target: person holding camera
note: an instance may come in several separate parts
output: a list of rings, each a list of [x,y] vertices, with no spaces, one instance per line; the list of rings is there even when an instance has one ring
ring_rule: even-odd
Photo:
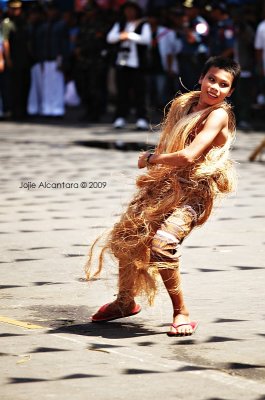
[[[126,124],[126,118],[129,113],[132,104],[136,110],[136,129],[141,130],[147,130],[148,128],[146,105],[146,88],[145,73],[147,46],[151,44],[152,35],[150,26],[141,16],[142,11],[139,5],[132,0],[123,4],[121,8],[122,16],[121,21],[114,24],[107,36],[107,43],[117,46],[117,56],[115,61],[116,73],[117,100],[115,121],[112,126],[116,129],[124,128]]]

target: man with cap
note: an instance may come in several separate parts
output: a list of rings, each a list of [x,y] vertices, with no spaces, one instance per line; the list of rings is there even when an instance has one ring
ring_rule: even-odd
[[[3,21],[1,25],[2,34],[4,39],[7,40],[9,39],[9,35],[11,31],[15,29],[15,26],[13,20],[14,17],[21,15],[22,11],[22,2],[17,0],[9,0],[8,3],[7,16]]]
[[[146,105],[145,59],[147,50],[147,46],[151,44],[152,35],[150,26],[145,20],[141,19],[141,9],[137,2],[131,0],[125,2],[121,8],[122,18],[120,22],[116,22],[106,37],[109,44],[117,45],[117,57],[115,62],[116,70],[117,101],[116,118],[113,125],[116,130],[124,127],[126,123],[126,117],[129,115],[131,95],[133,95],[136,111],[136,129],[141,130],[148,130]]]

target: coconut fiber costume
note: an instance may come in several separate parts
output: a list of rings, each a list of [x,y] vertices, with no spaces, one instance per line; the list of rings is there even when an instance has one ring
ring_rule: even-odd
[[[142,294],[146,295],[151,305],[157,292],[157,281],[159,274],[158,268],[179,268],[179,247],[183,240],[195,226],[199,226],[206,222],[212,211],[214,200],[221,195],[231,192],[234,188],[235,180],[235,174],[233,164],[229,158],[229,149],[234,138],[235,130],[235,122],[234,115],[229,104],[224,102],[218,104],[196,112],[191,112],[193,106],[197,104],[200,96],[200,91],[193,91],[176,98],[173,102],[164,123],[159,142],[155,150],[156,154],[177,152],[190,144],[196,135],[202,128],[207,118],[212,111],[221,107],[227,111],[229,117],[228,121],[229,137],[225,145],[221,147],[214,147],[204,156],[195,162],[184,167],[174,167],[160,164],[149,165],[146,172],[138,177],[136,181],[137,191],[118,223],[114,225],[100,254],[98,269],[94,276],[99,274],[103,265],[104,252],[108,250],[119,262],[119,297],[126,297],[127,292],[132,297]],[[98,238],[91,247],[88,260],[85,267],[87,279],[91,278],[91,267],[93,250]]]

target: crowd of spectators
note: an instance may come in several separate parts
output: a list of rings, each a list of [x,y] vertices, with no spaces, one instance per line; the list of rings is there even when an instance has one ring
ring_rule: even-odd
[[[6,11],[1,10],[0,21],[0,118],[22,120],[31,116],[63,117],[67,106],[81,105],[84,112],[82,119],[89,122],[98,122],[106,114],[110,103],[114,103],[113,127],[117,129],[125,126],[130,113],[134,112],[136,129],[147,130],[150,112],[163,110],[169,100],[179,92],[198,89],[198,80],[201,68],[209,56],[220,55],[233,58],[240,63],[242,71],[239,86],[231,100],[234,104],[239,127],[246,130],[251,128],[251,115],[253,106],[265,107],[265,10],[259,1],[224,2],[201,0],[186,0],[170,2],[163,0],[138,1],[134,0],[120,1],[84,1],[79,10],[62,12],[55,1],[33,2],[27,8],[22,1],[10,0]]]

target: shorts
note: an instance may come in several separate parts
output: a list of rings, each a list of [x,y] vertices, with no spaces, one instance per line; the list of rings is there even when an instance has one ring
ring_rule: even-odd
[[[158,268],[179,268],[179,258],[181,257],[180,246],[183,241],[189,234],[196,224],[198,217],[194,209],[188,205],[184,205],[184,206],[176,208],[176,210],[164,221],[159,230],[155,234],[152,240],[151,247],[151,257],[150,262],[155,263]]]

